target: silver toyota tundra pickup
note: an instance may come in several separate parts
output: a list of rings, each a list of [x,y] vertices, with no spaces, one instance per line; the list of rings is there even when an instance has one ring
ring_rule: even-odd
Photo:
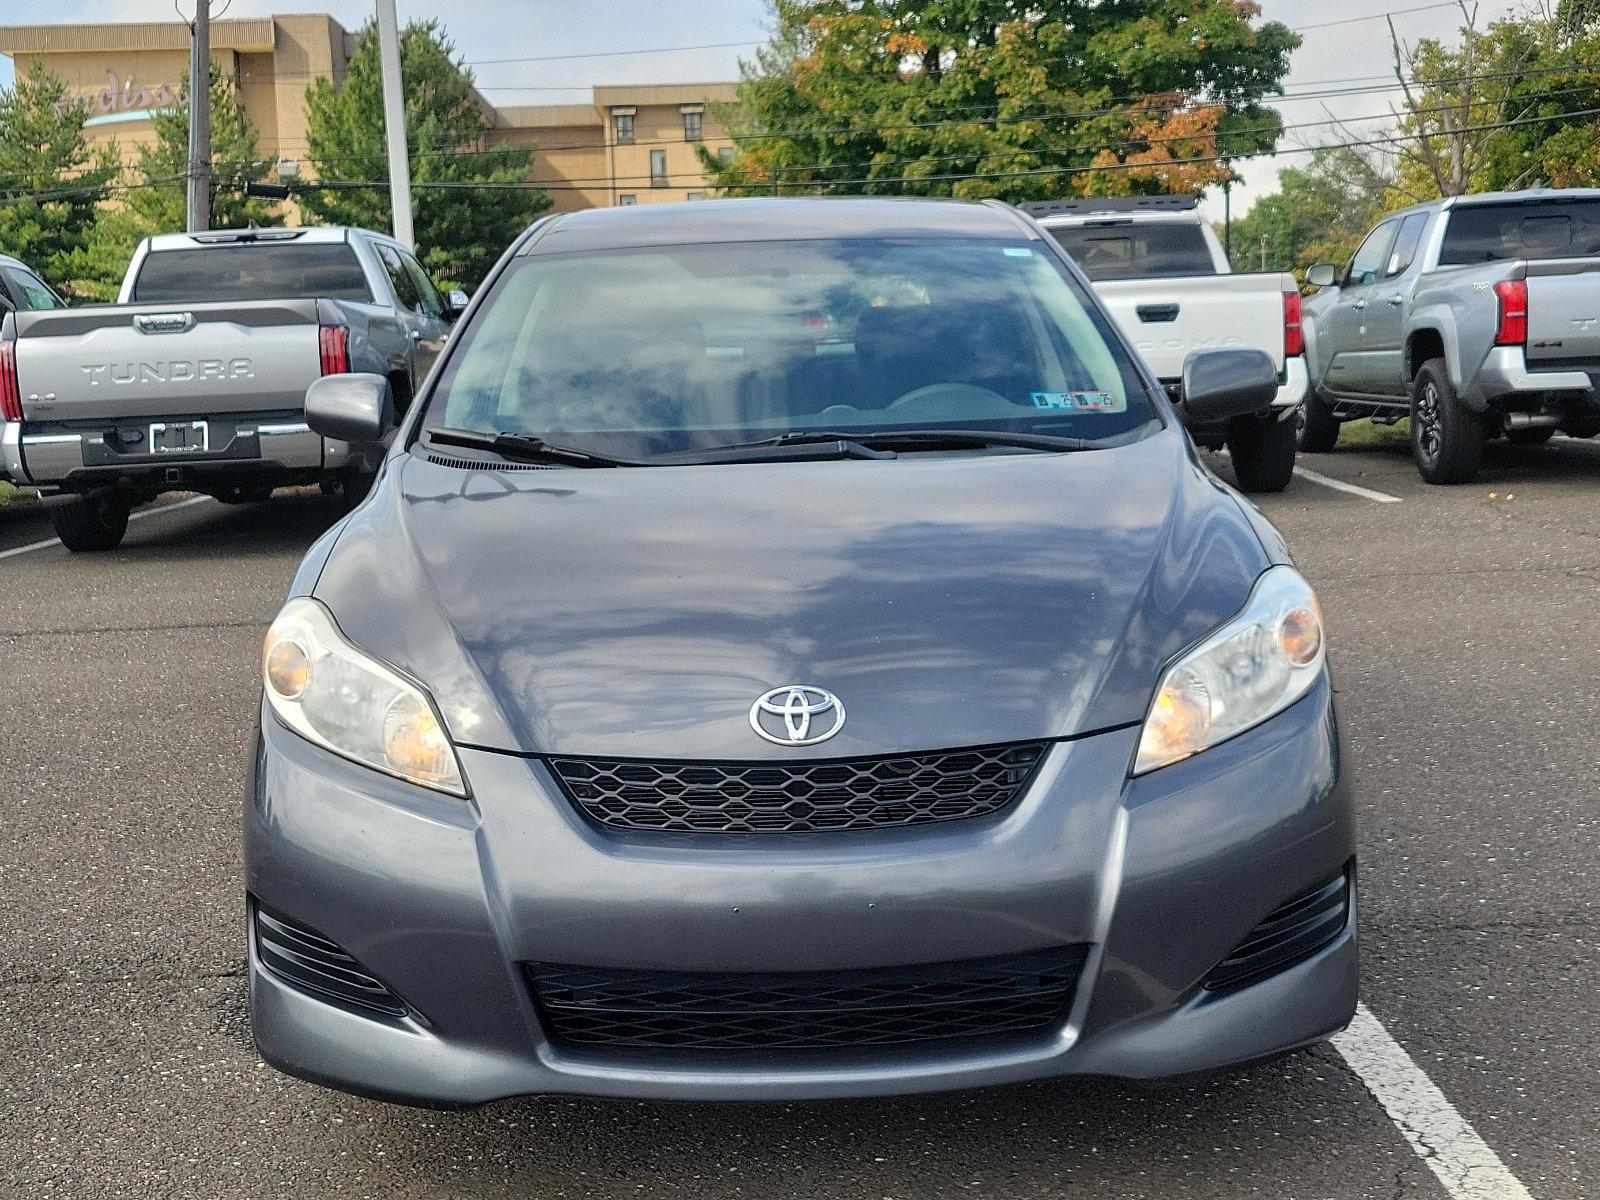
[[[307,228],[176,234],[145,239],[131,260],[117,304],[51,311],[9,311],[0,324],[0,478],[69,497],[51,508],[58,534],[73,551],[106,550],[120,544],[132,508],[170,490],[198,491],[232,503],[265,498],[277,486],[317,482],[355,492],[364,487],[369,449],[325,439],[309,430],[302,411],[306,388],[319,376],[348,372],[376,373],[389,379],[397,407],[403,409],[433,362],[466,299],[460,292],[443,299],[410,251],[388,237],[361,229]]]
[[[1386,424],[1410,416],[1413,457],[1424,480],[1438,484],[1469,483],[1477,473],[1486,439],[1502,436],[1515,443],[1538,444],[1559,431],[1581,438],[1600,434],[1600,190],[1534,190],[1460,197],[1418,205],[1388,216],[1367,236],[1346,269],[1318,264],[1306,279],[1322,289],[1305,305],[1304,331],[1312,388],[1301,409],[1300,449],[1317,453],[1334,447],[1341,422],[1363,416]]]

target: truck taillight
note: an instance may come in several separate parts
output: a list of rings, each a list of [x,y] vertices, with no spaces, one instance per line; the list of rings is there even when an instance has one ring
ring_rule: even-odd
[[[321,372],[323,376],[349,373],[348,328],[343,326],[321,326],[320,331]]]
[[[1494,344],[1502,346],[1517,346],[1526,344],[1528,328],[1528,291],[1526,281],[1518,279],[1498,281],[1494,286],[1498,302],[1498,319]]]
[[[1284,291],[1283,296],[1284,352],[1287,357],[1301,356],[1304,351],[1304,341],[1302,321],[1302,299],[1299,291]]]
[[[20,392],[16,370],[15,341],[0,343],[0,419],[11,422],[19,422],[23,420],[21,405]]]

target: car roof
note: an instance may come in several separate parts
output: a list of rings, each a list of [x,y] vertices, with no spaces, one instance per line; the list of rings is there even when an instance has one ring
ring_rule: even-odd
[[[656,245],[884,237],[1034,238],[1035,233],[1019,214],[1001,203],[919,198],[770,198],[722,199],[588,209],[556,216],[534,226],[524,246],[523,253],[550,253]]]
[[[1548,201],[1600,199],[1600,188],[1560,188],[1535,187],[1526,189],[1468,194],[1420,202],[1386,215],[1384,220],[1420,213],[1458,208]]]

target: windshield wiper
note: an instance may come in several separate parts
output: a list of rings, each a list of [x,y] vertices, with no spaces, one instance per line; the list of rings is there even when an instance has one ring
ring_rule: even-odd
[[[431,443],[492,451],[505,457],[528,461],[547,461],[585,468],[639,466],[647,464],[607,456],[553,444],[533,435],[501,432],[488,432],[451,428],[428,428],[423,431]]]
[[[715,449],[720,452],[757,451],[768,448],[838,443],[868,451],[861,457],[878,456],[885,452],[904,452],[975,449],[997,446],[1053,452],[1096,449],[1108,445],[1108,441],[1051,435],[1003,431],[973,430],[910,429],[906,430],[868,430],[849,433],[834,431],[791,431],[771,438]]]

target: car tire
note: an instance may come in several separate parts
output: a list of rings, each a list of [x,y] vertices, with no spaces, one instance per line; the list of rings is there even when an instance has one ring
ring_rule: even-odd
[[[1312,388],[1307,393],[1298,408],[1295,421],[1298,438],[1298,450],[1308,453],[1326,453],[1335,448],[1343,424],[1334,416],[1332,407]]]
[[[1539,446],[1549,441],[1553,436],[1556,430],[1552,427],[1507,430],[1505,435],[1509,444],[1521,446]]]
[[[1451,381],[1444,360],[1437,358],[1425,362],[1414,377],[1411,392],[1411,441],[1413,457],[1422,478],[1430,484],[1451,485],[1470,483],[1476,476],[1483,457],[1486,434],[1483,419],[1461,402]]]
[[[1279,419],[1279,413],[1273,412],[1264,417],[1244,419],[1236,423],[1229,433],[1227,444],[1238,486],[1245,492],[1279,492],[1285,489],[1292,478],[1297,449],[1297,422],[1293,419]]]
[[[51,509],[53,524],[59,539],[68,550],[76,553],[109,551],[119,546],[125,535],[131,507],[127,499],[114,493],[101,493],[90,495],[78,495],[56,503]]]

